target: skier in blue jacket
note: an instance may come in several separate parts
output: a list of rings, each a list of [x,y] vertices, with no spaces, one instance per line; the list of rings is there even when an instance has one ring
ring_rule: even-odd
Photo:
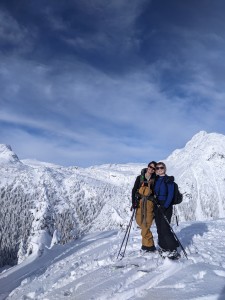
[[[172,232],[171,231],[170,227],[166,221],[164,217],[165,215],[170,224],[173,210],[172,201],[174,193],[174,178],[166,175],[166,165],[162,162],[158,162],[156,165],[156,173],[157,175],[154,188],[154,193],[156,197],[158,205],[154,205],[155,222],[156,224],[158,236],[158,244],[160,248],[160,252],[165,256],[172,259],[176,259],[180,257],[180,255],[177,251],[177,248],[179,245]],[[157,206],[160,205],[160,207]]]

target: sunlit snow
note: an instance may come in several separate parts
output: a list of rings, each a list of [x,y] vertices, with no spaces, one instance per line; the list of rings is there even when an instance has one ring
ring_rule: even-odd
[[[17,286],[19,280],[23,279],[21,286],[14,290],[7,299],[15,300],[22,299],[43,299],[47,300],[66,299],[74,299],[78,300],[89,299],[167,299],[171,300],[182,299],[220,300],[225,299],[225,253],[224,249],[225,231],[225,218],[215,221],[182,223],[179,227],[173,226],[188,255],[188,261],[181,252],[182,258],[178,261],[173,261],[161,258],[157,253],[144,254],[140,252],[141,239],[139,230],[134,221],[125,256],[122,260],[116,259],[123,236],[125,231],[107,231],[88,234],[81,238],[66,245],[56,245],[50,249],[46,248],[42,255],[34,259],[30,259],[4,272],[0,276],[1,299]],[[156,229],[153,225],[153,233],[156,237]]]
[[[225,207],[225,136],[214,133],[208,134],[202,131],[193,137],[183,149],[175,150],[165,161],[168,175],[174,175],[184,197],[182,204],[176,206],[176,213],[179,218],[180,226],[176,228],[174,217],[173,222],[174,229],[188,254],[188,261],[184,256],[176,262],[161,258],[157,253],[151,254],[140,253],[141,241],[140,232],[134,221],[124,260],[115,260],[130,217],[131,191],[135,178],[147,164],[111,164],[86,168],[64,167],[34,160],[20,160],[10,146],[0,145],[0,164],[1,168],[0,181],[1,203],[0,214],[1,248],[0,263],[2,267],[0,277],[0,299],[69,299],[187,299],[204,300],[225,299],[225,253],[224,249]],[[153,225],[153,233],[157,244],[156,229]],[[155,157],[150,157],[150,161]]]

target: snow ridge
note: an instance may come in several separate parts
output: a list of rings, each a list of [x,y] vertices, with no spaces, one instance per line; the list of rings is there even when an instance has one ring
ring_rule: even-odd
[[[113,164],[84,168],[72,167],[66,168],[61,166],[29,160],[20,161],[10,146],[0,145],[0,163],[1,167],[0,184],[1,199],[0,224],[0,229],[2,237],[0,266],[6,264],[20,263],[31,254],[41,255],[46,247],[51,247],[56,243],[64,244],[89,232],[108,230],[124,227],[130,215],[131,191],[135,178],[145,166],[144,164]],[[199,220],[207,220],[225,217],[225,136],[215,133],[200,132],[189,141],[183,149],[175,150],[165,161],[168,175],[174,175],[175,179],[184,195],[184,202],[177,206],[180,221]]]

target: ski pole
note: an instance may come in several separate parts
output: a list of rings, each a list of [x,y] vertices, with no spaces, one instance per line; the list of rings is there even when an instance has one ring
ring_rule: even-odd
[[[135,210],[134,210],[131,217],[130,221],[127,227],[127,229],[124,236],[119,252],[117,258],[118,258],[120,254],[122,260],[123,256],[124,258],[127,243],[128,241],[129,236],[132,223],[135,212]],[[125,239],[126,239],[125,249],[124,250],[122,254],[121,255],[121,250],[123,246]]]
[[[134,209],[130,220],[125,233],[123,240],[121,244],[121,246],[118,253],[117,258],[117,260],[120,255],[122,260],[123,256],[124,257],[128,241],[129,237],[132,224],[136,209]],[[126,241],[123,253],[121,255],[121,250],[123,246],[125,240],[126,238]]]
[[[167,218],[163,212],[160,206],[154,198],[154,201],[157,206],[159,210],[163,216],[165,220],[170,228],[170,229],[179,245],[181,248],[186,258],[188,259],[187,254],[184,248],[179,240],[177,236],[170,225],[170,224]]]

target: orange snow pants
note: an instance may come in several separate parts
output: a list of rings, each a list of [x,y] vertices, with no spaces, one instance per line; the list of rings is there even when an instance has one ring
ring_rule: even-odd
[[[142,245],[145,246],[150,247],[154,245],[154,242],[152,233],[150,230],[154,217],[153,208],[154,205],[152,201],[146,200],[145,199],[146,202],[144,206],[143,203],[143,199],[141,199],[139,204],[139,208],[137,208],[136,213],[136,222],[141,229],[142,241]]]

